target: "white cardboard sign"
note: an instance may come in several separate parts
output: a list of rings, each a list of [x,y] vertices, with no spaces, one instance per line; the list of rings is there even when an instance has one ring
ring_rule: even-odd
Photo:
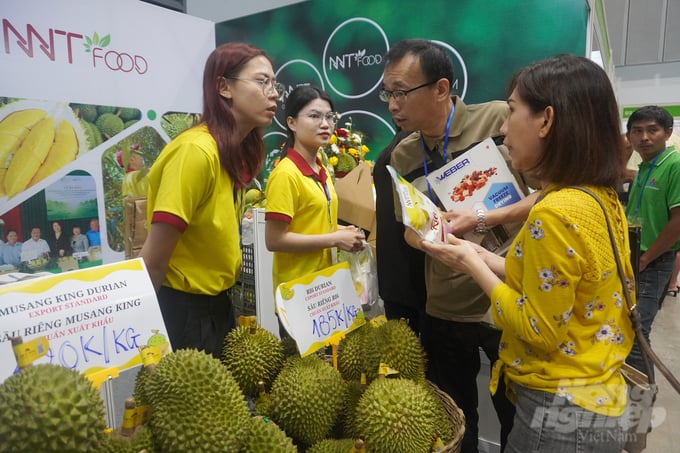
[[[347,261],[279,285],[276,291],[276,308],[282,323],[290,335],[295,339],[302,357],[310,354],[324,346],[333,334],[350,332],[365,323],[364,313],[353,282]]]
[[[142,363],[138,347],[145,344],[152,335],[167,335],[155,292],[142,259],[136,259],[86,269],[40,277],[0,286],[0,383],[18,369],[11,343],[11,337],[21,337],[24,343],[44,335],[49,343],[48,353],[34,363],[52,363],[75,369],[87,374],[106,368],[116,367],[121,371]]]

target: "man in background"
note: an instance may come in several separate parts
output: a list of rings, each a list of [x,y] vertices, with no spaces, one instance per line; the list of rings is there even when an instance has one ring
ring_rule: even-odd
[[[89,246],[93,247],[97,246],[101,246],[101,243],[99,227],[99,223],[98,219],[94,218],[90,220],[90,229],[86,233],[87,238],[89,243]]]
[[[49,257],[50,249],[48,242],[41,238],[41,230],[38,226],[31,229],[31,238],[22,244],[21,253],[21,262],[27,262],[39,258],[45,258]]]
[[[649,342],[653,321],[665,297],[667,288],[672,275],[675,255],[680,248],[680,154],[671,146],[666,146],[666,141],[672,136],[673,118],[664,108],[656,106],[644,106],[632,113],[627,122],[627,136],[633,148],[640,156],[642,160],[629,190],[626,214],[631,225],[641,225],[641,232],[637,306],[641,317],[642,331],[645,339]],[[637,339],[627,360],[628,363],[643,372],[647,371]]]

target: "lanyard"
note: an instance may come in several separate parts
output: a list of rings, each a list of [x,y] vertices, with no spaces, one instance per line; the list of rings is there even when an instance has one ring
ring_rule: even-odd
[[[325,196],[327,204],[327,211],[329,223],[329,229],[333,228],[332,227],[331,206],[331,199],[327,181],[322,184],[318,177],[313,173],[312,177],[318,184]]]
[[[444,165],[447,161],[447,147],[448,145],[450,128],[455,109],[455,104],[453,104],[447,121],[445,131],[443,143],[443,159]],[[430,184],[427,178],[428,174],[427,157],[429,151],[424,140],[422,132],[421,133],[421,142],[423,150],[423,164],[424,172],[426,179],[429,197],[432,200],[436,200],[433,196]]]
[[[636,179],[636,185],[640,187],[640,191],[635,208],[634,215],[636,218],[639,216],[639,212],[644,191],[646,187],[650,177],[651,173],[655,166],[656,161],[661,153],[658,153],[650,163],[649,168],[646,174],[643,184],[640,186],[640,172],[638,172]]]

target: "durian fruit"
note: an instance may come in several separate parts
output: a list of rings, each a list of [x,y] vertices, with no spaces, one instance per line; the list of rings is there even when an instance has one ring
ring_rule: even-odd
[[[250,414],[242,392],[229,371],[214,357],[196,349],[182,349],[164,356],[157,365],[146,384],[146,396],[152,408],[152,413],[149,424],[156,447],[159,451],[176,452],[238,452],[243,441],[246,427],[250,419]]]
[[[360,400],[355,410],[356,424],[360,430],[360,438],[364,440],[368,451],[384,453],[430,453],[437,436],[437,398],[422,385],[408,379],[391,379],[381,378],[374,381],[369,385]]]
[[[353,380],[360,381],[362,374],[367,374],[366,363],[364,356],[365,347],[364,343],[368,334],[368,330],[373,328],[370,324],[365,324],[346,335],[340,342],[338,346],[338,368],[345,380]]]
[[[267,330],[259,326],[238,326],[230,331],[225,338],[222,353],[222,362],[235,378],[244,394],[253,397],[258,395],[257,385],[259,381],[264,382],[266,388],[270,387],[272,382],[281,369],[284,361],[283,350],[277,337]]]
[[[178,113],[168,113],[162,116],[161,121],[161,126],[171,139],[173,139],[182,132],[198,123],[200,119],[200,115],[188,113]]]
[[[354,447],[356,441],[352,439],[323,439],[315,444],[306,451],[306,453],[350,453]]]
[[[103,140],[100,130],[96,126],[95,124],[86,121],[82,119],[78,119],[81,127],[85,134],[87,149],[90,150],[101,144]]]
[[[271,415],[271,399],[269,395],[266,390],[265,385],[263,381],[258,381],[258,395],[254,402],[254,409],[255,413],[259,416],[268,417]]]
[[[104,137],[108,139],[112,137],[121,132],[124,128],[124,123],[122,119],[118,116],[113,113],[104,113],[98,117],[95,123],[96,126]]]
[[[97,391],[86,377],[77,371],[57,365],[47,364],[37,364],[24,369],[6,379],[0,386],[0,452],[22,453],[51,452],[92,452],[98,450],[103,439],[106,426],[104,404]]]
[[[275,423],[270,418],[256,416],[252,418],[248,425],[244,444],[241,450],[242,453],[298,453],[298,449],[293,443],[292,439]]]
[[[92,123],[95,121],[99,114],[96,106],[89,104],[77,104],[75,103],[70,105],[73,109],[75,114],[81,119],[88,122]]]
[[[141,117],[141,110],[134,108],[121,108],[119,116],[124,122],[133,121],[138,121]]]
[[[367,386],[359,381],[346,381],[346,396],[340,413],[337,420],[337,424],[333,432],[338,434],[334,437],[356,438],[360,436],[360,432],[359,428],[356,424],[355,409]]]
[[[356,160],[348,153],[342,153],[342,152],[337,155],[338,159],[338,163],[335,168],[336,171],[345,172],[349,172],[354,169],[357,165]]]
[[[284,359],[291,357],[300,357],[300,353],[296,341],[292,337],[288,336],[284,336],[280,341],[283,351],[284,355]]]
[[[139,453],[143,451],[147,453],[152,453],[155,451],[152,437],[150,430],[146,427],[142,425],[136,427],[134,433],[130,436],[126,436],[117,431],[107,434],[100,448],[99,453]]]
[[[311,355],[304,358],[292,358],[287,360],[283,368],[275,380],[270,394],[272,405],[272,413],[271,417],[287,434],[291,436],[299,447],[308,447],[328,436],[335,424],[345,399],[345,384],[337,370],[316,355]]]
[[[374,381],[380,373],[381,363],[398,372],[397,377],[408,379],[423,383],[425,382],[425,376],[426,356],[419,339],[408,325],[406,321],[393,319],[377,327],[367,328],[367,336],[363,343],[368,382]]]

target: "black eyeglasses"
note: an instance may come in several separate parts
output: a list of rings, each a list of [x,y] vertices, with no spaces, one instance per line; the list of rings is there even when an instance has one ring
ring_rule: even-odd
[[[412,92],[421,88],[435,84],[438,81],[434,81],[428,82],[406,90],[398,90],[390,91],[382,89],[378,94],[380,100],[384,102],[389,102],[391,98],[398,102],[403,102],[406,98],[408,93]]]
[[[224,77],[228,79],[243,81],[248,81],[257,83],[261,86],[263,95],[268,96],[275,91],[279,96],[279,98],[282,97],[285,91],[285,85],[273,79],[266,77],[262,79],[256,79],[233,77]]]

